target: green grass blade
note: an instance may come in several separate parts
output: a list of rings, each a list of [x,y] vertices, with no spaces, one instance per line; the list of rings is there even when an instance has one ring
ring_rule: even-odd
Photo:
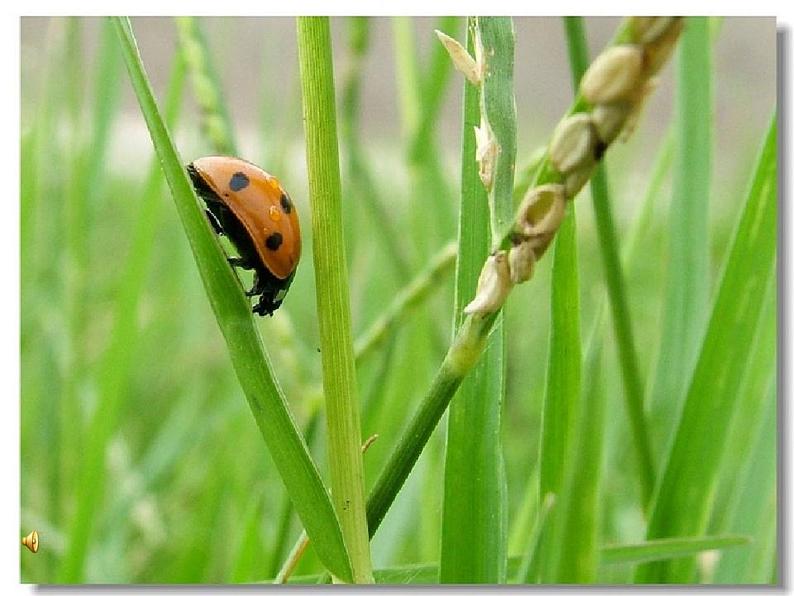
[[[371,583],[372,576],[366,520],[360,420],[352,337],[349,293],[341,208],[341,185],[339,169],[333,70],[329,19],[325,17],[298,17],[298,43],[303,102],[312,222],[315,274],[328,434],[328,446],[333,498],[351,558],[354,583]]]
[[[83,464],[94,472],[83,472],[82,477],[90,477],[91,482],[80,482],[77,486],[77,508],[68,553],[69,568],[73,569],[70,581],[76,581],[84,558],[100,499],[104,489],[104,461],[107,444],[119,418],[131,367],[137,329],[138,307],[152,255],[160,202],[162,178],[159,162],[155,159],[151,165],[142,191],[138,199],[140,206],[138,215],[130,234],[131,244],[128,256],[120,271],[124,271],[116,295],[115,309],[109,343],[100,360],[98,378],[98,408],[87,429],[87,440]],[[183,64],[178,59],[174,66],[166,101],[166,122],[173,127],[180,107],[184,74]]]
[[[371,225],[377,227],[377,234],[388,249],[392,264],[402,279],[408,278],[409,270],[400,231],[396,227],[392,218],[386,209],[375,183],[360,136],[360,121],[363,85],[365,74],[365,61],[371,45],[370,41],[371,17],[349,17],[349,36],[350,64],[343,83],[340,98],[340,134],[348,166],[349,184],[353,211],[348,219],[355,221],[362,211],[358,206],[362,204],[367,213],[366,223],[356,222],[358,228],[362,225]],[[350,241],[355,242],[355,234],[351,234]],[[355,252],[355,244],[350,246],[351,252]]]
[[[579,296],[579,283],[575,207],[570,203],[554,243],[551,279],[551,316],[547,371],[540,442],[540,500],[551,494],[560,499],[565,476],[570,466],[568,458],[575,431],[581,392],[581,369],[582,365]],[[555,581],[558,564],[557,545],[562,538],[557,535],[563,522],[559,506],[552,511],[540,545],[538,576],[532,579],[546,583]]]
[[[82,455],[75,473],[73,488],[77,495],[75,512],[69,524],[69,541],[58,575],[64,583],[79,583],[83,578],[84,566],[95,508],[103,489],[104,477],[104,449],[118,417],[120,402],[116,393],[102,395],[83,435],[75,430],[75,416],[81,409],[77,386],[82,373],[84,354],[83,346],[86,309],[86,288],[90,246],[86,223],[90,220],[97,199],[103,190],[106,169],[97,166],[105,161],[111,128],[119,96],[121,64],[111,22],[103,20],[98,55],[92,115],[85,144],[76,148],[72,183],[67,191],[66,232],[69,261],[67,269],[67,301],[69,346],[68,353],[68,373],[63,398],[64,403],[62,435],[67,443],[62,446],[65,452],[78,445]],[[84,437],[80,439],[67,439],[70,435]],[[71,68],[78,68],[75,61]]]
[[[752,583],[769,584],[777,552],[778,497],[777,484],[777,403],[774,385],[768,392],[765,417],[740,482],[736,487],[736,498],[731,510],[731,518],[726,526],[730,531],[745,534],[752,537],[752,542],[742,549],[737,549],[724,553],[720,559],[714,578],[715,583],[739,584]]]
[[[439,582],[444,583],[501,583],[505,582],[506,536],[504,502],[506,490],[500,438],[502,404],[504,396],[504,329],[501,321],[496,323],[483,358],[460,387],[450,409],[447,436]],[[456,327],[463,321],[463,309],[476,290],[480,269],[490,250],[490,217],[509,218],[512,213],[513,164],[515,155],[515,112],[512,83],[514,43],[511,18],[483,18],[477,22],[478,32],[489,56],[490,77],[480,91],[464,79],[464,99],[460,221],[458,234],[459,256],[456,272],[455,311]],[[479,177],[475,151],[474,127],[480,123],[480,103],[487,114],[499,143],[503,145],[494,191],[495,213],[489,214],[487,194]],[[474,45],[471,28],[467,41],[471,52]],[[478,548],[460,548],[464,544],[477,544]]]
[[[343,579],[351,580],[349,561],[340,529],[326,488],[289,411],[272,372],[269,361],[239,281],[226,261],[224,254],[202,211],[172,140],[162,120],[142,63],[128,18],[116,18],[114,21],[132,84],[155,146],[215,316],[226,343],[238,379],[267,446],[305,527],[311,537],[319,557],[332,573]]]
[[[659,487],[647,534],[649,539],[697,534],[703,531],[708,521],[709,509],[725,450],[725,440],[738,397],[740,384],[763,302],[758,299],[774,269],[776,238],[776,118],[772,117],[740,219],[734,234],[707,330],[690,385],[679,425],[673,439],[669,460]],[[636,580],[647,583],[693,581],[693,562],[688,559],[681,562],[649,564],[638,569]]]
[[[541,539],[546,528],[546,524],[550,514],[554,507],[555,503],[555,495],[552,493],[548,493],[542,504],[538,509],[534,526],[529,534],[527,551],[522,560],[521,566],[516,573],[516,583],[522,583],[529,584],[534,582],[538,574],[538,551]]]
[[[604,272],[623,382],[626,407],[638,460],[639,475],[643,504],[647,506],[651,498],[655,480],[653,455],[649,431],[643,405],[643,386],[633,334],[624,273],[620,258],[617,229],[611,210],[611,201],[607,179],[606,163],[601,163],[593,175],[590,186]],[[575,43],[569,43],[569,51],[578,56],[571,62],[577,81],[581,78],[588,63],[586,43],[583,28],[568,24],[581,23],[580,17],[568,17],[566,21],[566,30]]]
[[[380,316],[367,327],[356,339],[354,343],[354,351],[357,365],[367,358],[389,335],[390,330],[396,326],[409,312],[428,297],[431,292],[437,289],[446,274],[456,264],[457,247],[453,242],[442,248],[429,262],[426,268],[420,272],[404,287],[397,292],[391,303],[382,309]]]
[[[744,536],[721,535],[695,538],[683,538],[645,542],[637,544],[604,546],[600,550],[601,563],[610,565],[634,563],[651,560],[664,560],[687,556],[710,550],[723,549],[748,544],[748,538]],[[391,584],[434,585],[438,572],[438,566],[434,563],[413,563],[394,567],[374,570],[375,581],[379,584]],[[514,575],[519,572],[523,561],[521,557],[510,557],[507,562],[507,573]],[[291,584],[316,584],[322,576],[312,575],[310,576],[297,576],[290,579]]]
[[[692,17],[687,20],[680,44],[675,124],[677,138],[672,199],[669,210],[669,259],[667,265],[667,293],[661,317],[662,327],[658,360],[649,402],[654,431],[654,442],[663,462],[670,446],[670,442],[686,391],[686,384],[692,373],[707,319],[710,287],[708,221],[712,168],[712,136],[713,120],[711,40],[708,17]]]
[[[776,313],[776,276],[771,276],[766,290],[761,318],[746,365],[746,371],[726,441],[725,467],[721,473],[709,528],[713,534],[731,529],[727,524],[735,505],[738,496],[746,485],[743,478],[765,417],[765,413],[769,406],[765,403],[768,398],[775,402],[774,392],[769,389],[774,386],[777,362],[776,351],[777,318]],[[774,460],[774,448],[771,455]]]
[[[582,396],[576,434],[570,445],[567,456],[566,475],[559,499],[558,513],[560,524],[552,559],[555,563],[554,582],[569,584],[595,583],[599,563],[598,540],[600,530],[602,461],[606,394],[603,384],[601,351],[598,347],[588,351],[587,374],[587,389]]]
[[[728,535],[693,537],[674,538],[653,540],[637,544],[610,546],[603,547],[601,551],[601,560],[603,565],[626,564],[665,560],[691,556],[701,552],[735,546],[745,545],[750,541],[746,536]]]

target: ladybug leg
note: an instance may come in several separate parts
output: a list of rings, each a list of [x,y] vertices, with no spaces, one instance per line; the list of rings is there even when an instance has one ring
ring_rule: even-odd
[[[226,258],[230,265],[241,268],[245,270],[250,270],[254,268],[254,267],[246,258],[242,257],[231,256]]]
[[[256,271],[254,277],[254,284],[251,290],[246,291],[246,296],[249,297],[256,296],[262,294],[264,289],[263,284],[263,280]],[[257,307],[260,305],[258,303]]]
[[[224,233],[223,229],[217,217],[208,209],[204,209],[208,219],[216,234],[223,235]]]
[[[266,301],[266,298],[264,294],[262,294],[259,301],[253,308],[253,312],[258,315],[263,316],[267,315],[272,316],[274,311],[271,309]]]

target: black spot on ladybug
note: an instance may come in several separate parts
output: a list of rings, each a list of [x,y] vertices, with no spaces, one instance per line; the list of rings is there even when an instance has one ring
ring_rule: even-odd
[[[279,232],[275,232],[266,238],[265,244],[268,249],[272,251],[276,251],[281,245],[283,241],[283,236]]]
[[[289,214],[292,209],[292,205],[290,200],[286,194],[282,193],[280,200],[280,204],[284,213]]]
[[[239,191],[243,189],[248,186],[250,182],[248,177],[242,172],[236,172],[232,177],[229,182],[229,186],[232,191]]]

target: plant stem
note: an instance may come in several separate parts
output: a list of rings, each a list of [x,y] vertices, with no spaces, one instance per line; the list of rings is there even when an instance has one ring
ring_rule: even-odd
[[[453,241],[446,245],[431,259],[426,268],[397,293],[392,302],[384,309],[379,317],[362,333],[357,337],[354,343],[354,352],[357,363],[363,359],[385,338],[388,331],[406,312],[420,301],[438,284],[440,280],[456,262],[457,246]]]
[[[354,583],[373,583],[365,511],[364,484],[359,415],[352,338],[350,309],[341,208],[341,188],[339,168],[330,26],[328,17],[300,17],[297,22],[299,54],[307,151],[318,313],[322,351],[323,381],[327,410],[329,453],[333,499],[351,559]]]
[[[655,480],[654,463],[650,435],[644,410],[644,391],[633,334],[623,268],[621,263],[617,231],[612,213],[607,179],[606,166],[603,161],[592,176],[590,187],[607,288],[623,381],[626,406],[639,461],[639,476],[644,507],[649,507]],[[567,17],[565,23],[576,90],[588,64],[587,46],[581,17]]]

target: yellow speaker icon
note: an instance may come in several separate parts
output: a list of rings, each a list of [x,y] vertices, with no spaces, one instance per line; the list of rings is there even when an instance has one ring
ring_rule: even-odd
[[[39,539],[37,531],[34,530],[29,534],[22,539],[22,544],[28,548],[31,552],[36,553],[39,547]]]

